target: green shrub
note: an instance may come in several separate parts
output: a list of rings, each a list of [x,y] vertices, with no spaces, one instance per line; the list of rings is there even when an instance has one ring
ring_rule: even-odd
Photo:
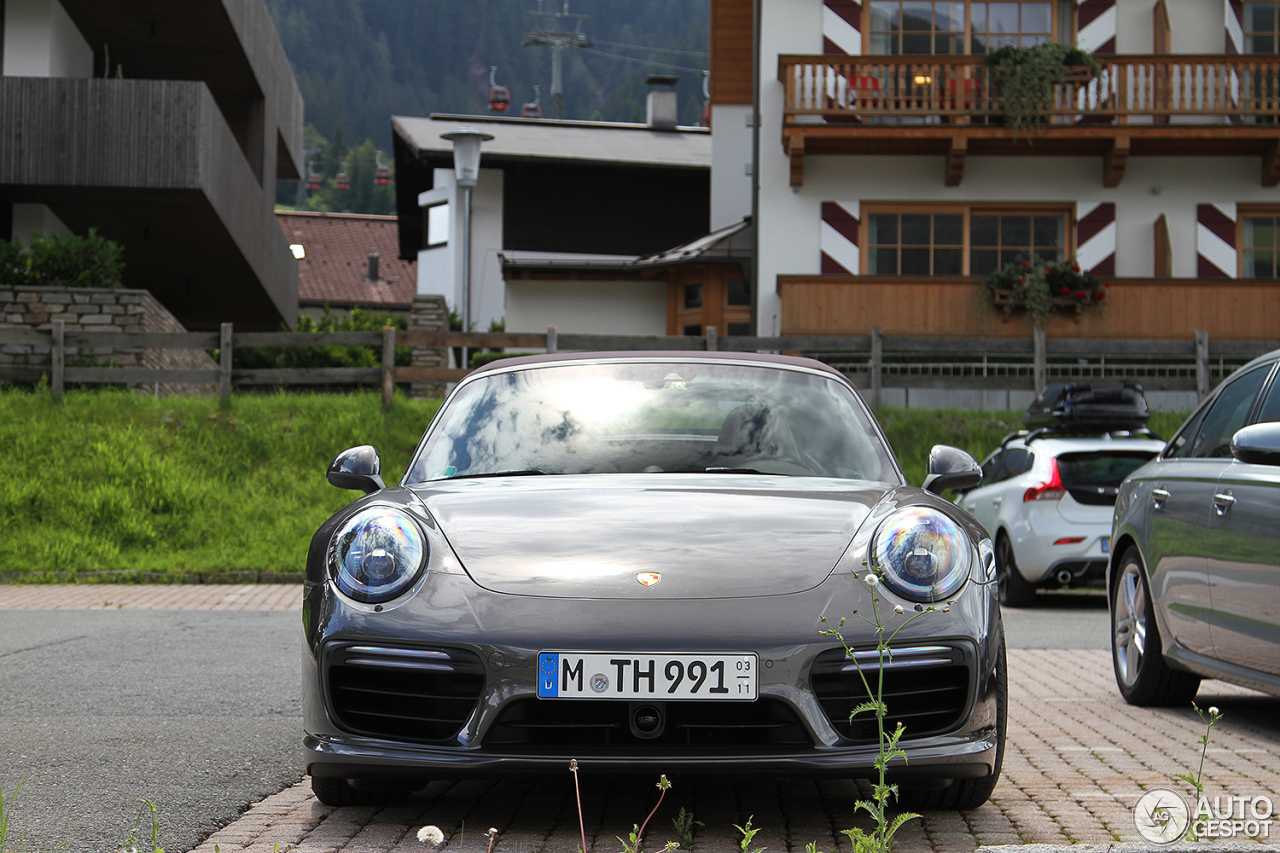
[[[124,267],[123,248],[117,243],[98,235],[95,228],[90,228],[87,235],[58,234],[48,237],[33,234],[25,244],[19,237],[0,242],[0,285],[19,287],[45,286],[50,287],[112,288],[121,286]]]
[[[233,367],[242,369],[265,368],[359,367],[381,367],[381,346],[311,346],[305,347],[236,347],[233,352]],[[401,330],[408,330],[408,320],[402,316],[378,313],[355,307],[346,317],[337,315],[326,306],[322,317],[318,320],[306,314],[301,315],[294,331],[312,333],[346,331],[379,331],[388,325]],[[395,365],[406,366],[411,364],[412,347],[395,347]]]

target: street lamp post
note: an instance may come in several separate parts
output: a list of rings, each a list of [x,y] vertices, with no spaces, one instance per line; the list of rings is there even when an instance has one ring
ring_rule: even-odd
[[[471,194],[477,182],[482,143],[494,139],[493,135],[470,127],[463,127],[440,135],[453,144],[455,182],[463,190],[462,279],[462,332],[470,332],[471,248]],[[461,368],[466,369],[469,362],[468,348],[463,346]]]

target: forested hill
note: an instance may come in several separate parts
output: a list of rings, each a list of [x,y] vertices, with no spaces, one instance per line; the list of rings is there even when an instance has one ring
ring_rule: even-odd
[[[521,47],[523,37],[538,26],[550,29],[554,21],[529,14],[539,10],[539,0],[266,0],[306,102],[306,121],[335,143],[354,144],[371,137],[379,150],[390,151],[390,115],[426,115],[433,112],[488,113],[490,65],[498,65],[497,81],[512,93],[509,114],[519,115],[521,104],[534,99],[534,84],[542,86],[543,115],[550,116],[551,47]],[[564,102],[566,119],[644,121],[647,75],[658,73],[680,75],[681,124],[695,124],[703,104],[702,81],[696,70],[706,69],[710,0],[572,0],[568,12],[587,15],[581,29],[595,44],[587,50],[567,50],[564,59]],[[563,12],[564,0],[546,0],[544,12]],[[561,22],[560,28],[572,29],[573,21]]]

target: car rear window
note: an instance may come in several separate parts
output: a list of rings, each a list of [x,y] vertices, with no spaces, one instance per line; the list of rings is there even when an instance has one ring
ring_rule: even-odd
[[[1118,487],[1125,478],[1155,456],[1155,451],[1108,451],[1064,453],[1058,457],[1058,472],[1063,485],[1077,502],[1091,504],[1114,504]]]

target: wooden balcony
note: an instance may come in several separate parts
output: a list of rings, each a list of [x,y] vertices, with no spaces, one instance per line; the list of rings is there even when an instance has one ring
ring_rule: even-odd
[[[1044,125],[1030,128],[1005,127],[1005,106],[998,75],[978,56],[922,57],[865,57],[781,55],[777,74],[785,89],[782,144],[791,161],[791,185],[803,184],[805,154],[870,155],[894,154],[943,156],[947,186],[960,185],[968,155],[1097,156],[1102,158],[1102,183],[1112,188],[1122,181],[1128,156],[1258,156],[1261,160],[1261,185],[1271,188],[1280,184],[1280,56],[1173,55],[1101,56],[1102,73],[1093,78],[1090,72],[1057,86],[1043,107]]]
[[[776,289],[781,298],[781,335],[865,335],[878,326],[887,335],[954,337],[1026,337],[1032,332],[1024,311],[1015,308],[1007,312],[985,291],[979,278],[955,277],[779,275]],[[1213,341],[1273,340],[1280,325],[1280,282],[1269,280],[1213,280],[1170,278],[1112,278],[1105,301],[1077,312],[1074,308],[1056,311],[1046,326],[1050,337],[1094,339],[1188,339],[1205,330]]]

